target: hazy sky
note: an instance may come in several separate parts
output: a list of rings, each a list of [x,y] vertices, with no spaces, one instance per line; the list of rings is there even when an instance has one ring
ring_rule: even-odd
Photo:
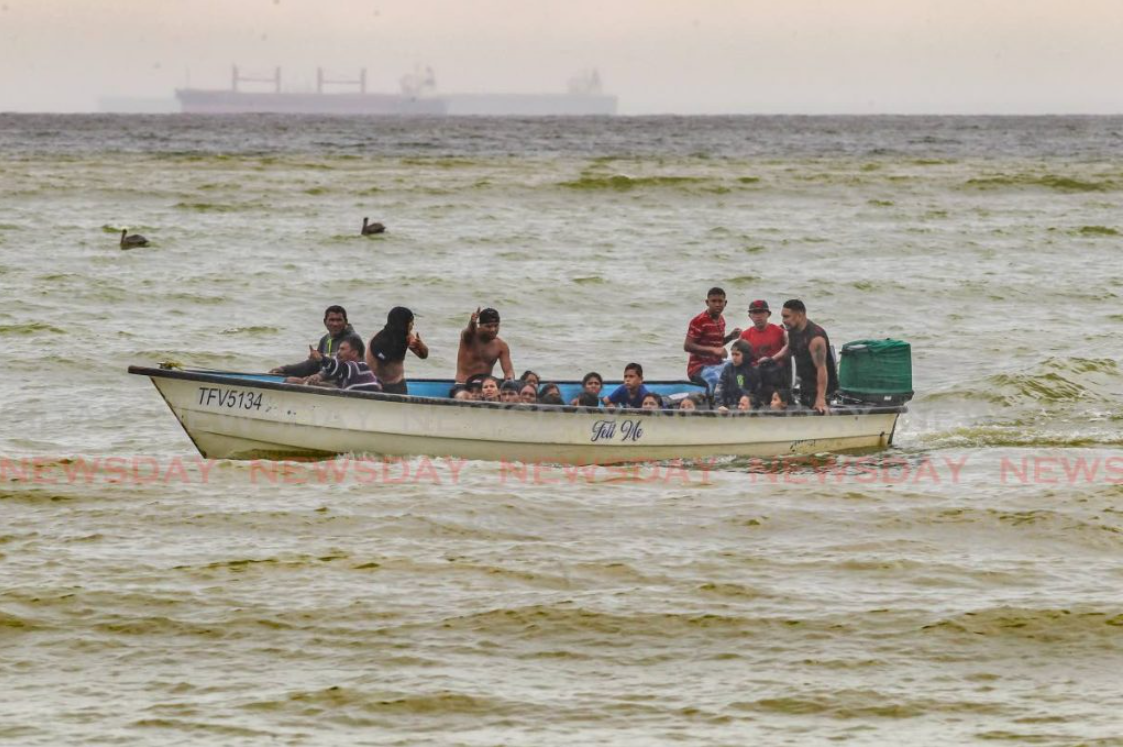
[[[371,90],[396,91],[399,78],[420,63],[434,67],[440,92],[561,91],[579,69],[598,67],[607,91],[620,95],[620,113],[1123,113],[1123,0],[535,0],[0,0],[0,111],[92,111],[100,96],[171,97],[175,87],[227,88],[233,62],[247,71],[269,72],[281,65],[286,89],[311,88],[318,65],[337,75],[353,75],[366,66]]]

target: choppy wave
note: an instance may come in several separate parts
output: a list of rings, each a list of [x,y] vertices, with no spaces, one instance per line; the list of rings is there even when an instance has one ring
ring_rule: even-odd
[[[225,296],[186,292],[177,292],[168,294],[164,297],[188,306],[193,305],[223,305],[231,302],[231,299]]]
[[[395,689],[369,689],[356,686],[332,686],[318,690],[298,690],[281,699],[259,698],[245,703],[242,708],[255,713],[277,712],[298,715],[302,718],[320,718],[329,713],[328,721],[366,727],[391,727],[410,717],[437,717],[453,723],[468,719],[476,726],[489,723],[513,724],[520,721],[529,723],[550,717],[550,710],[530,701],[510,700],[492,694],[437,689],[429,692],[412,692]]]
[[[980,638],[996,638],[1022,644],[1033,642],[1042,645],[1063,643],[1093,650],[1102,650],[1105,644],[1116,645],[1123,643],[1123,609],[1099,610],[1078,607],[1074,609],[1060,608],[990,607],[953,616],[925,626],[924,630],[932,634],[963,635],[978,645]]]
[[[1114,447],[1123,446],[1123,437],[1116,426],[1104,423],[1097,427],[1091,427],[1079,421],[1059,424],[1050,415],[1037,418],[958,427],[946,430],[927,432],[920,437],[921,442],[931,447],[959,447],[1074,448]]]
[[[5,632],[9,634],[30,632],[36,630],[43,630],[49,627],[33,620],[25,616],[20,616],[0,610],[0,639],[4,636]]]
[[[194,212],[205,213],[228,213],[261,210],[269,208],[263,203],[258,202],[238,203],[184,202],[180,202],[172,206],[176,209]]]
[[[962,506],[919,509],[907,512],[901,519],[919,527],[955,526],[965,531],[982,532],[998,541],[1003,537],[1026,541],[1037,539],[1056,545],[1068,545],[1074,549],[1113,552],[1123,551],[1123,523],[1112,513],[1102,513],[1093,509],[1082,515],[1057,507],[998,508]],[[1048,478],[1056,478],[1057,490],[1073,490],[1079,485],[1085,504],[1111,506],[1123,493],[1123,459],[1119,460],[1118,471],[1112,474],[1104,468],[1102,456],[1068,457],[1064,455],[1047,459]],[[1013,455],[997,465],[997,478],[1013,485],[1025,485],[1034,479],[1036,455],[1022,460]],[[1017,586],[1033,580],[1018,571],[1003,572],[988,569],[956,569],[957,575],[976,577],[981,584]],[[1084,481],[1087,477],[1118,480],[1117,484],[1105,483],[1091,485]],[[923,570],[932,569],[932,563],[923,563],[916,566]]]
[[[753,712],[794,716],[820,716],[843,720],[860,719],[910,719],[937,714],[946,717],[950,714],[958,714],[959,719],[969,715],[1002,713],[1005,709],[1002,705],[984,703],[968,698],[957,699],[921,698],[902,698],[885,691],[862,689],[846,689],[839,691],[805,692],[784,697],[763,698],[752,701],[738,701],[731,704],[731,708]]]
[[[994,190],[1010,188],[1043,188],[1060,192],[1112,192],[1121,189],[1119,182],[1107,179],[1097,181],[1049,174],[1012,174],[972,178],[967,181],[966,187],[984,190]]]
[[[609,176],[585,175],[576,180],[559,182],[557,186],[570,189],[587,190],[626,191],[645,188],[674,188],[693,187],[712,181],[701,177],[679,176],[657,176],[635,177],[619,174]]]
[[[0,336],[18,336],[37,335],[42,333],[55,334],[61,335],[66,334],[66,330],[44,322],[31,322],[23,324],[5,325],[0,325]]]
[[[1120,234],[1119,230],[1110,227],[1102,226],[1084,226],[1079,229],[1079,233],[1082,235],[1099,236],[1119,236]]]
[[[772,630],[782,630],[797,626],[824,632],[837,628],[836,620],[796,620],[786,617],[777,617],[705,612],[693,614],[686,612],[637,612],[619,613],[590,609],[568,604],[556,604],[497,609],[470,615],[448,618],[441,622],[442,629],[478,632],[493,635],[531,636],[535,638],[580,636],[592,634],[605,635],[626,633],[629,638],[704,635],[750,636]]]
[[[420,166],[443,169],[471,168],[479,165],[477,161],[463,158],[447,157],[439,157],[425,158],[416,157],[401,159],[400,164],[407,166]]]
[[[929,414],[958,411],[969,420],[953,426],[927,430],[917,437],[929,447],[1030,447],[1053,448],[1108,447],[1123,445],[1123,435],[1114,422],[1123,408],[1123,370],[1115,359],[1069,358],[1049,358],[1027,370],[998,373],[982,378],[978,383],[964,382],[941,390],[919,394],[916,406],[929,409]]]
[[[987,377],[980,383],[966,382],[944,390],[923,395],[922,399],[932,401],[947,399],[972,399],[1009,407],[1014,407],[1031,403],[1049,405],[1082,402],[1118,403],[1123,393],[1123,376],[1119,362],[1113,359],[1062,358],[1048,358],[1028,371],[995,374]]]
[[[1111,359],[1091,359],[1075,358],[1065,359],[1049,358],[1034,371],[1025,373],[1000,374],[989,377],[985,388],[992,400],[1009,406],[1028,401],[1047,403],[1060,403],[1082,401],[1116,401],[1121,392],[1120,386],[1123,382],[1118,361]]]

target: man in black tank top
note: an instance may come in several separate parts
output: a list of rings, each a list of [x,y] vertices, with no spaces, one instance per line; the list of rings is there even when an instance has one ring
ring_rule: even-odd
[[[788,329],[790,354],[795,362],[800,385],[800,400],[803,405],[824,414],[828,413],[827,398],[838,389],[837,375],[828,337],[823,328],[807,319],[806,307],[802,301],[793,298],[785,303],[782,310],[783,325]]]

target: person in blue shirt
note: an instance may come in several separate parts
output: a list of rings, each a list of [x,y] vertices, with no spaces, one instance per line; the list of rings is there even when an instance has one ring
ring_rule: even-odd
[[[635,362],[627,364],[624,370],[624,383],[603,400],[607,407],[621,406],[640,410],[645,395],[649,393],[643,383],[643,370],[641,365]]]

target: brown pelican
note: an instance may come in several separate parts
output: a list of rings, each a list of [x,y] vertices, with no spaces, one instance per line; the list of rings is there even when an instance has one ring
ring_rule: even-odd
[[[149,243],[147,239],[139,234],[135,234],[131,236],[127,236],[127,229],[123,229],[121,233],[120,246],[121,249],[128,249],[147,246]]]
[[[361,235],[367,236],[379,234],[385,232],[386,228],[383,223],[379,222],[370,223],[368,218],[364,217],[361,231]]]

